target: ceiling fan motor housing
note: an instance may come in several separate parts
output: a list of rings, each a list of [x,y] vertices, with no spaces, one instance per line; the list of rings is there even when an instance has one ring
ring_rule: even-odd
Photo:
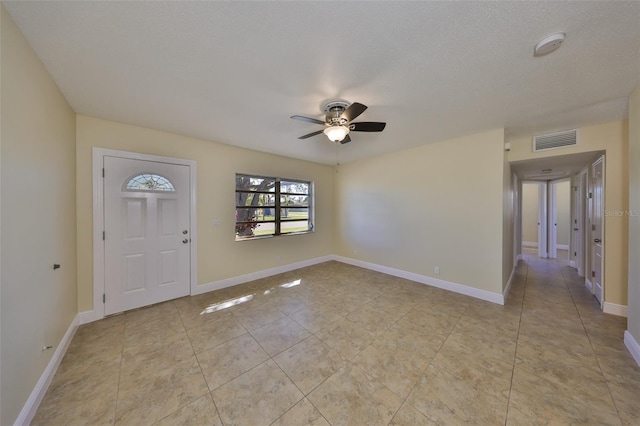
[[[324,105],[322,109],[325,114],[326,114],[325,118],[326,122],[330,125],[341,125],[346,124],[347,120],[341,116],[350,104],[345,101],[331,101]]]

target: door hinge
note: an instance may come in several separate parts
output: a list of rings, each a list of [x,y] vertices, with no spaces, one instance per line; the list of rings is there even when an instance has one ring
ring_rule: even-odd
[[[103,294],[103,304],[106,303],[106,294]]]
[[[104,179],[105,175],[105,168],[102,168],[102,176]]]
[[[104,230],[102,234],[102,239],[105,240],[106,238],[106,234]]]
[[[591,277],[592,276],[594,279],[595,277],[595,271],[592,271]]]
[[[595,231],[596,229],[596,225],[594,225],[596,224],[592,225],[592,231]]]
[[[574,256],[577,256],[577,252],[574,252]]]

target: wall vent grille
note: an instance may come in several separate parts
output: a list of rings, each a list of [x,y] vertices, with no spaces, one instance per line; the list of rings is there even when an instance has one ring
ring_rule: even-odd
[[[561,132],[548,134],[535,136],[533,142],[533,151],[535,152],[577,145],[577,140],[578,134],[577,130],[572,130]]]

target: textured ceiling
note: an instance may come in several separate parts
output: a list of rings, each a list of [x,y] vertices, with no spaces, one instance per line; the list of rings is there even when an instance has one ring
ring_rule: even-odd
[[[627,115],[627,97],[640,79],[640,2],[145,2],[114,2],[4,1],[6,7],[76,112],[84,114],[328,164],[348,161],[504,126],[511,136],[570,128],[622,118]],[[359,120],[388,122],[384,133],[354,133],[350,144],[338,147],[321,135],[303,141],[296,137],[320,129],[317,125],[291,120],[293,113],[321,118],[320,106],[324,101],[337,98],[360,102],[370,106]],[[533,45],[542,38],[559,30],[568,34],[563,47],[545,57],[533,57]]]

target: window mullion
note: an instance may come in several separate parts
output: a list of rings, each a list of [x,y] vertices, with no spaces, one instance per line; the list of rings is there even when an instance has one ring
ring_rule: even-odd
[[[275,200],[275,210],[274,214],[275,224],[275,235],[281,235],[281,222],[280,218],[281,214],[280,189],[280,179],[276,179],[275,191],[276,195]]]

